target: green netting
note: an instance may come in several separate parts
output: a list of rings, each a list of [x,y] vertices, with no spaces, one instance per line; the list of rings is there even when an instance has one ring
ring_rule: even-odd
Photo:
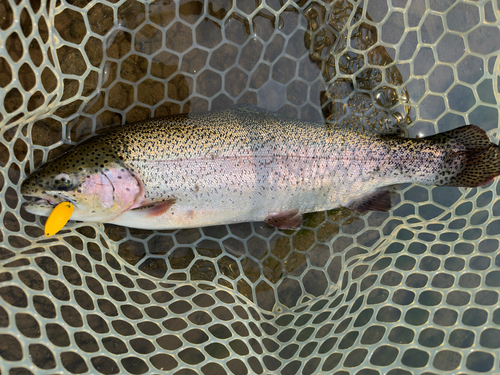
[[[481,188],[467,189],[400,186],[393,211],[361,215],[342,209],[306,215],[302,229],[288,232],[255,223],[172,231],[142,231],[110,225],[71,223],[58,236],[39,242],[45,220],[21,210],[20,182],[30,171],[89,136],[110,125],[183,112],[203,112],[246,102],[296,118],[321,121],[377,132],[401,130],[408,136],[425,136],[473,122],[486,130],[492,139],[498,139],[500,16],[499,1],[406,0],[334,1],[175,1],[0,0],[0,167],[0,220],[0,374],[88,373],[265,374],[385,374],[500,373],[500,310],[498,301],[499,267],[500,201],[497,181]]]

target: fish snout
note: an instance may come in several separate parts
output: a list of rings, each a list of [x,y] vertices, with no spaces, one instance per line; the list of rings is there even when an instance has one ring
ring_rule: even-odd
[[[38,190],[37,185],[38,187],[36,180],[31,177],[29,177],[23,181],[21,185],[21,194],[24,195],[29,195]]]
[[[44,183],[44,181],[40,179],[33,175],[27,178],[22,182],[21,187],[21,194],[24,195],[33,195],[40,194],[42,191],[47,189],[47,188]]]

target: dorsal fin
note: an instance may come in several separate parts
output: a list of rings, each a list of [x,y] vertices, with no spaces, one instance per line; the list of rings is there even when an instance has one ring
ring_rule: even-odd
[[[230,108],[230,110],[237,112],[262,115],[265,116],[269,116],[281,118],[284,118],[284,116],[278,113],[274,112],[249,104],[239,104]]]

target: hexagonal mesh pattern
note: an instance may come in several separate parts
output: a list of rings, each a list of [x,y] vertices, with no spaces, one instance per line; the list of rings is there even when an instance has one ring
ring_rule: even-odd
[[[236,103],[250,103],[290,116],[378,132],[397,124],[410,136],[428,135],[473,122],[498,139],[499,61],[500,37],[498,1],[405,0],[271,1],[222,0],[218,1],[60,0],[0,0],[0,111],[1,130],[0,219],[0,370],[1,374],[63,373],[136,374],[165,372],[177,374],[329,374],[499,373],[500,311],[498,307],[500,210],[498,183],[475,189],[399,187],[397,204],[391,212],[361,215],[342,209],[306,215],[302,229],[286,232],[255,223],[173,231],[143,231],[108,225],[70,223],[60,235],[40,242],[44,220],[20,210],[19,182],[36,167],[106,126],[171,114],[227,108]]]

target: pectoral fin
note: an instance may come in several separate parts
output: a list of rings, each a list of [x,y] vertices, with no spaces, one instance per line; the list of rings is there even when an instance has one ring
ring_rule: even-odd
[[[357,198],[348,204],[349,209],[358,211],[362,212],[371,211],[388,211],[392,208],[391,199],[391,191],[385,188],[384,189],[373,192],[358,198]]]
[[[293,210],[285,212],[277,213],[273,213],[268,216],[265,221],[268,225],[273,226],[280,229],[295,229],[301,226],[303,222],[302,214],[297,210]]]
[[[152,217],[161,215],[168,211],[171,207],[175,204],[176,200],[175,198],[170,198],[168,200],[139,207],[133,209],[134,211],[136,210],[146,214]]]

